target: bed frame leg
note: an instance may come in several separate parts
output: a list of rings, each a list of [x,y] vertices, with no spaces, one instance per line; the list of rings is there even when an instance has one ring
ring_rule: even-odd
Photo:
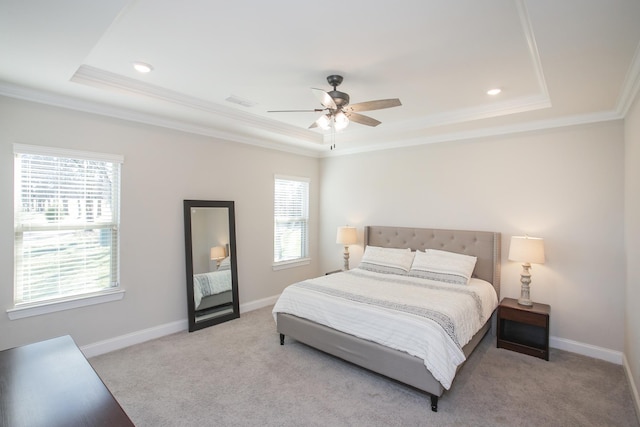
[[[284,334],[280,334],[280,345],[284,345],[284,343],[285,335]]]
[[[437,412],[438,400],[438,396],[436,395],[431,395],[431,408],[433,412]]]

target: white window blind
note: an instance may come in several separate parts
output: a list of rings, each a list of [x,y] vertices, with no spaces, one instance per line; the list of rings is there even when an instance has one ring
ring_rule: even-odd
[[[301,260],[308,257],[308,234],[309,212],[309,179],[306,178],[275,176],[274,217],[274,263],[280,263]]]
[[[118,156],[30,146],[16,144],[14,148],[15,160],[14,203],[15,255],[14,302],[16,306],[27,303],[45,302],[109,290],[119,287],[119,225],[120,173],[122,157]]]

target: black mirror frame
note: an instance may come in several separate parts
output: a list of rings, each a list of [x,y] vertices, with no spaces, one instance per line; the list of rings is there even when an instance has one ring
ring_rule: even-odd
[[[234,201],[185,200],[183,201],[184,215],[185,238],[186,274],[188,316],[189,332],[195,331],[240,317],[238,290],[236,245],[235,216]],[[201,207],[223,208],[227,208],[229,217],[229,254],[231,263],[232,281],[233,312],[216,317],[196,322],[196,314],[194,297],[192,237],[191,216],[191,208],[203,208]]]

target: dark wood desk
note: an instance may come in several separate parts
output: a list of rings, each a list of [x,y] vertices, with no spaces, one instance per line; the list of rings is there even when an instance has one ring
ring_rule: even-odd
[[[22,427],[57,426],[130,426],[134,425],[91,366],[70,336],[65,336],[16,348],[0,351],[0,426]]]

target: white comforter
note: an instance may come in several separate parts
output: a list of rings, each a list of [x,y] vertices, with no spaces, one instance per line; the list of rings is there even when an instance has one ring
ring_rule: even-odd
[[[198,274],[194,274],[194,300],[196,309],[200,305],[202,298],[208,296],[231,290],[232,284],[231,270],[227,269],[225,270],[220,270],[212,272]]]
[[[490,283],[473,278],[468,285],[454,285],[418,278],[378,273],[356,268],[352,270],[308,280],[286,287],[273,308],[274,319],[278,312],[292,314],[364,339],[376,342],[423,359],[426,367],[445,389],[449,389],[458,367],[465,359],[462,348],[490,317],[498,303],[495,291]]]

